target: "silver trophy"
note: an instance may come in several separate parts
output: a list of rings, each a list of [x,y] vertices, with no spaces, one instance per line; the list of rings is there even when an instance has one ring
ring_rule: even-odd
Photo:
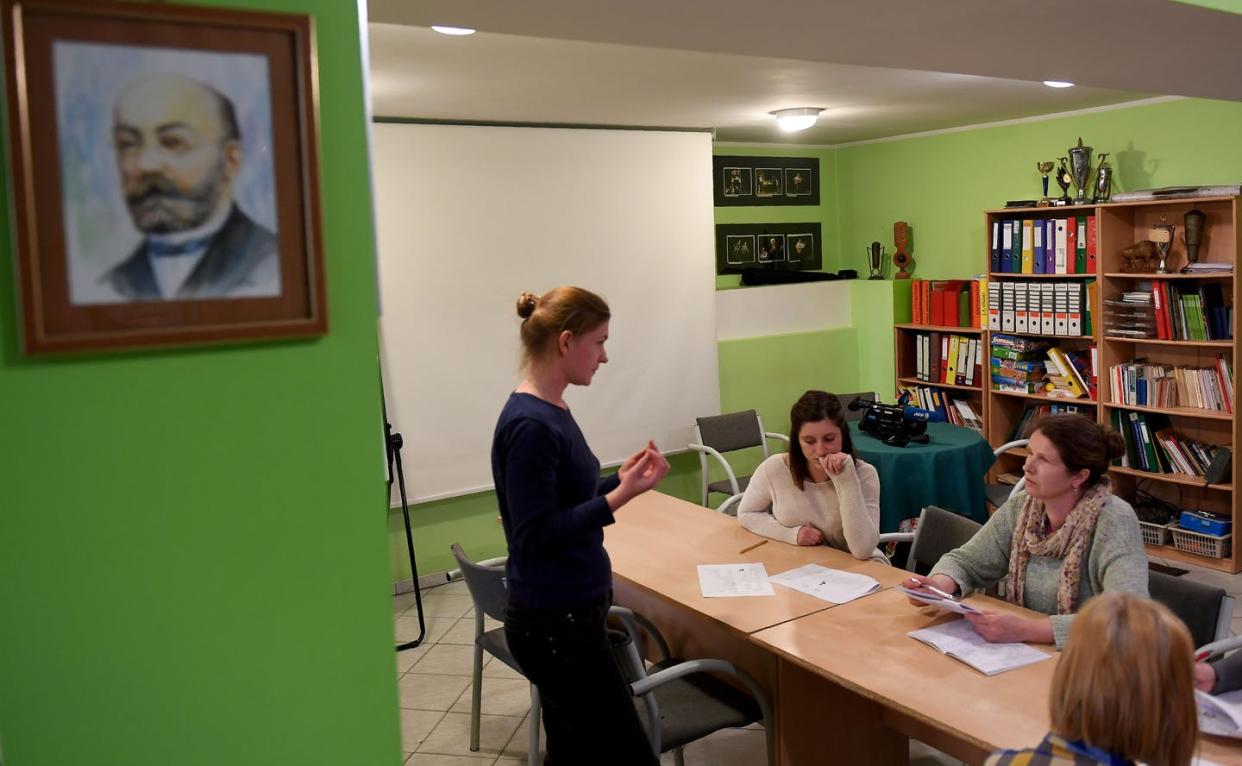
[[[879,241],[873,241],[870,245],[865,248],[870,275],[869,280],[879,280],[883,279],[883,267],[885,252],[884,246]]]
[[[1091,204],[1092,200],[1087,194],[1087,187],[1088,181],[1091,176],[1091,165],[1092,147],[1083,145],[1081,137],[1079,137],[1077,146],[1067,149],[1070,160],[1070,169],[1078,191],[1074,204],[1081,205]]]
[[[1098,166],[1096,174],[1094,203],[1100,203],[1109,202],[1111,195],[1111,186],[1113,173],[1113,169],[1106,161],[1107,153],[1100,153],[1098,159]]]
[[[1167,217],[1161,216],[1161,223],[1153,225],[1150,233],[1159,261],[1155,274],[1170,274],[1167,263],[1174,239],[1175,225],[1167,223]]]

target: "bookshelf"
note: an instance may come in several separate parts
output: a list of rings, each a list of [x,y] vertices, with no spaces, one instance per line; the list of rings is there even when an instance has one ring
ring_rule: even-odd
[[[1051,340],[1062,349],[1097,347],[1098,401],[992,390],[991,377],[985,374],[986,386],[982,392],[985,435],[993,446],[1009,440],[1027,406],[1045,401],[1079,405],[1100,423],[1114,429],[1115,412],[1128,419],[1132,413],[1167,421],[1179,436],[1233,449],[1239,442],[1239,420],[1229,412],[1185,406],[1167,407],[1114,403],[1110,368],[1136,359],[1177,368],[1213,368],[1219,354],[1233,367],[1238,335],[1237,316],[1231,318],[1231,340],[1176,340],[1110,335],[1104,302],[1127,291],[1141,291],[1142,284],[1162,279],[1175,289],[1194,293],[1201,284],[1220,284],[1226,306],[1237,305],[1237,282],[1233,273],[1180,274],[1179,270],[1186,262],[1183,216],[1193,208],[1206,213],[1206,230],[1198,261],[1235,264],[1242,242],[1237,197],[1213,197],[1172,200],[1113,203],[1089,206],[989,210],[985,212],[985,269],[989,274],[989,294],[996,282],[1009,281],[1095,280],[1097,287],[1091,295],[1092,333],[1075,337],[1057,336]],[[990,238],[994,221],[1063,219],[1078,216],[1096,216],[1096,261],[1093,268],[1077,274],[1048,275],[993,272]],[[1204,479],[1180,473],[1158,473],[1120,465],[1109,468],[1115,491],[1132,503],[1138,489],[1183,508],[1198,508],[1229,515],[1236,529],[1242,520],[1231,469],[1219,483],[1208,484]],[[1144,239],[1162,218],[1178,227],[1168,263],[1170,275],[1124,272],[1122,250]],[[1242,569],[1242,555],[1233,544],[1227,557],[1214,558],[1181,551],[1172,544],[1147,546],[1149,556],[1175,562],[1185,562],[1233,573]],[[992,473],[1019,472],[1025,455],[1019,450],[1002,455]],[[988,352],[995,332],[985,328],[981,334]]]
[[[895,389],[910,388],[928,388],[947,395],[953,399],[965,401],[977,415],[980,421],[984,421],[983,392],[984,388],[980,377],[972,374],[971,384],[942,382],[922,379],[918,376],[918,342],[920,337],[934,338],[955,336],[981,343],[983,333],[981,328],[911,323],[898,323],[894,328]],[[986,352],[982,369],[986,374]]]

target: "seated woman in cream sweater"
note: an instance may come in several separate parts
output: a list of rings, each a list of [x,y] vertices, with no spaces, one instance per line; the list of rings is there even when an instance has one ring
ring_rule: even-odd
[[[824,543],[864,560],[870,558],[888,562],[878,550],[880,482],[875,468],[853,456],[853,448],[842,404],[835,395],[820,391],[807,391],[791,408],[790,453],[770,456],[761,464],[752,477],[738,508],[737,517],[742,526],[759,535],[791,544],[810,546]]]

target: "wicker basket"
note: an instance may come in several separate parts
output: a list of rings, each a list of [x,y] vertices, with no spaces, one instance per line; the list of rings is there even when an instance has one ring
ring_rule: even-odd
[[[1141,531],[1142,539],[1145,544],[1159,546],[1168,545],[1172,542],[1171,537],[1171,530],[1177,526],[1177,522],[1169,522],[1165,524],[1159,524],[1143,521],[1139,521]]]
[[[1180,551],[1197,555],[1214,558],[1224,558],[1230,555],[1231,539],[1232,535],[1216,536],[1183,529],[1179,527],[1172,527],[1170,531],[1172,535],[1175,548]]]

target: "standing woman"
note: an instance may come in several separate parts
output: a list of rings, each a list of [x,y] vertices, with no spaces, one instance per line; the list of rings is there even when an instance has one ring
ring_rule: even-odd
[[[509,550],[506,568],[508,591],[505,631],[509,646],[526,677],[539,688],[547,737],[546,765],[607,764],[653,766],[657,763],[636,712],[630,691],[612,654],[605,627],[612,594],[611,563],[603,545],[603,530],[627,501],[659,484],[670,466],[651,442],[626,460],[616,475],[600,480],[600,467],[562,396],[568,384],[588,386],[600,365],[608,361],[604,346],[608,336],[610,312],[602,298],[582,288],[562,286],[540,296],[524,292],[518,299],[525,378],[506,402],[495,429],[491,459],[498,501]]]

